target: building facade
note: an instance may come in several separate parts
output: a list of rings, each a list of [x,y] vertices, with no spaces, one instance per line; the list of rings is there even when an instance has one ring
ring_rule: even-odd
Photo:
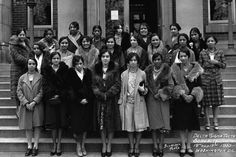
[[[155,32],[159,34],[163,40],[169,37],[169,25],[174,22],[176,22],[180,24],[182,28],[181,32],[189,34],[190,27],[198,27],[203,33],[203,35],[212,34],[216,35],[220,40],[227,40],[228,34],[228,0],[151,0],[147,1],[139,0],[36,0],[37,5],[34,9],[34,35],[36,40],[42,38],[44,30],[51,27],[55,32],[57,38],[67,35],[69,23],[73,21],[78,21],[80,24],[80,31],[84,34],[91,35],[93,25],[101,24],[103,31],[103,36],[112,30],[113,26],[117,23],[123,24],[128,31],[133,31],[141,22],[145,22],[149,24],[151,32]],[[26,0],[2,0],[0,6],[1,17],[0,20],[0,42],[7,42],[10,36],[15,33],[17,29],[23,27],[27,29],[29,28],[29,10],[26,4]],[[233,25],[234,38],[235,40],[236,28],[236,9],[235,0],[232,0],[231,6]]]

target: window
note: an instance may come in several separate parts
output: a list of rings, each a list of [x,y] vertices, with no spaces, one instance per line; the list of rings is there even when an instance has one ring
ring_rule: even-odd
[[[211,23],[228,23],[228,7],[227,0],[208,0],[208,22]],[[232,11],[233,21],[235,21],[235,0],[234,0],[231,2],[232,6]]]
[[[37,3],[35,7],[34,8],[33,19],[34,17],[34,27],[37,28],[52,28],[53,24],[53,0],[37,0],[36,3]],[[29,16],[29,8],[28,10],[28,18]],[[29,17],[28,19],[28,24],[29,22]]]

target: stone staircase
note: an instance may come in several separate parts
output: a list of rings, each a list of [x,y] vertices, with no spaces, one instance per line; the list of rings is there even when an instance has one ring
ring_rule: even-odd
[[[193,144],[196,151],[199,152],[221,152],[219,151],[228,152],[226,151],[236,152],[236,57],[227,57],[227,69],[222,72],[223,76],[224,87],[225,97],[225,105],[220,107],[220,113],[219,118],[220,130],[216,132],[212,131],[208,132],[204,131],[203,122],[203,118],[201,121],[202,131],[198,131],[194,132]],[[0,152],[18,152],[25,151],[26,147],[26,141],[24,131],[18,129],[18,122],[16,117],[15,112],[16,107],[14,103],[10,98],[10,64],[0,64]],[[128,148],[128,141],[127,137],[125,133],[118,133],[113,141],[113,152],[127,152]],[[172,132],[166,136],[165,141],[165,151],[170,152],[177,152],[179,148],[179,142],[178,133]],[[86,148],[88,152],[100,152],[101,148],[101,142],[99,137],[99,133],[95,133],[88,135],[87,144]],[[43,132],[41,136],[40,143],[40,151],[45,151],[49,152],[51,147],[51,143],[52,143],[49,132]],[[150,133],[146,132],[141,142],[141,152],[152,152],[152,142]],[[63,151],[70,152],[74,152],[75,148],[75,143],[69,134],[66,134],[62,140],[63,146]]]

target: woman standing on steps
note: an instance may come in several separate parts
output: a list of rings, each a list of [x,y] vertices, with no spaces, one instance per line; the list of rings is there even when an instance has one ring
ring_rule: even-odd
[[[9,47],[11,59],[11,66],[10,70],[11,82],[11,97],[14,101],[15,100],[17,108],[20,104],[20,103],[18,99],[16,89],[17,91],[18,78],[19,80],[20,76],[27,72],[27,60],[31,51],[30,44],[29,46],[29,41],[26,37],[26,30],[22,28],[22,29],[17,30],[16,35],[14,35],[10,38],[9,42],[10,46]]]
[[[63,130],[64,129],[66,128],[67,124],[67,109],[68,109],[66,101],[67,99],[67,89],[66,78],[68,70],[68,66],[63,62],[61,62],[61,56],[59,52],[52,52],[50,55],[50,60],[51,64],[45,67],[42,72],[43,78],[43,100],[45,104],[45,114],[44,125],[46,129],[51,130],[52,134],[53,146],[52,150],[50,154],[51,156],[55,155],[55,154],[59,156],[62,154],[61,145],[61,141]]]
[[[28,71],[28,72],[22,75],[19,79],[17,89],[17,95],[19,99],[20,103],[19,110],[19,128],[23,130],[25,130],[27,139],[28,146],[25,155],[26,156],[32,155],[33,156],[37,156],[38,152],[38,145],[40,134],[40,127],[42,126],[43,122],[43,106],[41,101],[42,97],[42,79],[41,75],[37,72],[37,63],[36,59],[32,58],[30,58],[27,63]],[[34,145],[32,148],[32,138],[34,132]]]
[[[68,84],[69,88],[70,98],[70,106],[69,113],[71,122],[70,122],[73,135],[75,139],[77,145],[76,149],[78,157],[86,156],[87,154],[85,147],[85,143],[87,132],[92,130],[93,114],[92,116],[93,110],[93,94],[91,85],[92,83],[92,75],[91,71],[87,68],[84,68],[84,60],[82,56],[78,56],[74,55],[72,61],[72,68],[69,69],[67,77]]]
[[[119,130],[120,130],[120,124],[121,126],[118,102],[118,98],[120,90],[120,75],[118,67],[111,59],[111,53],[106,49],[108,48],[104,47],[100,50],[99,58],[99,62],[95,64],[94,68],[93,69],[93,77],[92,88],[96,99],[95,103],[97,108],[97,117],[98,125],[101,135],[102,145],[101,156],[103,157],[108,156],[108,157],[112,155],[112,150],[111,146],[114,133],[114,131]]]
[[[164,134],[168,132],[170,129],[170,117],[169,102],[174,84],[171,75],[171,70],[168,64],[164,63],[164,59],[162,55],[161,54],[157,52],[152,56],[152,60],[153,64],[147,67],[145,71],[147,77],[147,81],[148,93],[146,97],[147,108],[150,126],[150,128],[152,132],[153,146],[153,155],[154,157],[158,156],[162,157],[164,153],[163,150],[164,138]],[[158,147],[157,140],[157,136],[159,139],[159,145]]]
[[[217,40],[214,36],[210,36],[206,38],[206,41],[207,49],[200,52],[199,63],[200,63],[204,70],[204,72],[202,76],[202,87],[204,91],[203,106],[204,104],[205,111],[206,123],[205,128],[206,130],[210,130],[210,121],[209,117],[210,107],[212,107],[213,119],[214,130],[218,130],[219,129],[218,124],[218,119],[219,106],[224,104],[223,84],[221,76],[221,69],[225,69],[226,67],[225,59],[223,51],[216,48]]]
[[[142,133],[145,130],[149,127],[149,123],[148,118],[146,105],[144,95],[146,95],[148,90],[145,86],[146,82],[146,76],[145,72],[140,69],[139,68],[140,59],[138,54],[136,53],[129,53],[127,57],[127,59],[128,69],[121,74],[121,88],[120,97],[118,103],[120,106],[120,112],[122,124],[122,130],[127,131],[128,135],[129,143],[130,146],[128,154],[129,157],[133,156],[138,157],[140,154],[139,146],[140,144]]]
[[[189,49],[185,48],[181,48],[178,57],[182,63],[174,63],[171,68],[173,81],[174,81],[173,98],[173,112],[172,125],[172,129],[178,131],[180,135],[181,142],[180,155],[182,157],[186,154],[189,154],[190,156],[194,156],[194,152],[191,147],[192,139],[192,130],[200,130],[200,126],[198,116],[198,110],[197,103],[201,101],[203,96],[203,92],[200,86],[201,84],[199,75],[203,73],[203,70],[200,65],[196,62],[190,62],[190,53]]]

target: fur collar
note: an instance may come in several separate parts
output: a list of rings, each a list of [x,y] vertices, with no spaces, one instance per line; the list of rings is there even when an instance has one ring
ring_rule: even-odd
[[[15,35],[11,36],[11,37],[9,41],[9,44],[12,45],[23,47],[26,47],[24,46],[20,43],[20,42],[19,38]],[[25,42],[26,46],[30,48],[30,41],[26,38],[25,37]]]
[[[186,84],[185,79],[187,79],[191,82],[195,81],[193,80],[195,79],[204,72],[203,68],[196,62],[193,62],[192,64],[191,62],[192,68],[186,76],[185,77],[181,69],[181,63],[174,63],[171,68],[172,72],[172,75],[176,85],[178,85],[182,86],[182,88],[187,92],[185,93],[189,93],[189,90]]]
[[[96,64],[95,65],[94,70],[95,74],[99,75],[103,75],[102,62],[101,61]],[[110,61],[108,67],[107,72],[112,71],[116,69],[116,66],[114,62],[112,61]]]
[[[164,63],[163,63],[161,67],[161,71],[159,75],[156,80],[156,81],[165,80],[169,78],[171,69],[170,68],[168,64]],[[150,80],[153,78],[153,74],[152,72],[154,68],[154,65],[149,65],[146,69],[145,71],[147,75],[147,79]]]

